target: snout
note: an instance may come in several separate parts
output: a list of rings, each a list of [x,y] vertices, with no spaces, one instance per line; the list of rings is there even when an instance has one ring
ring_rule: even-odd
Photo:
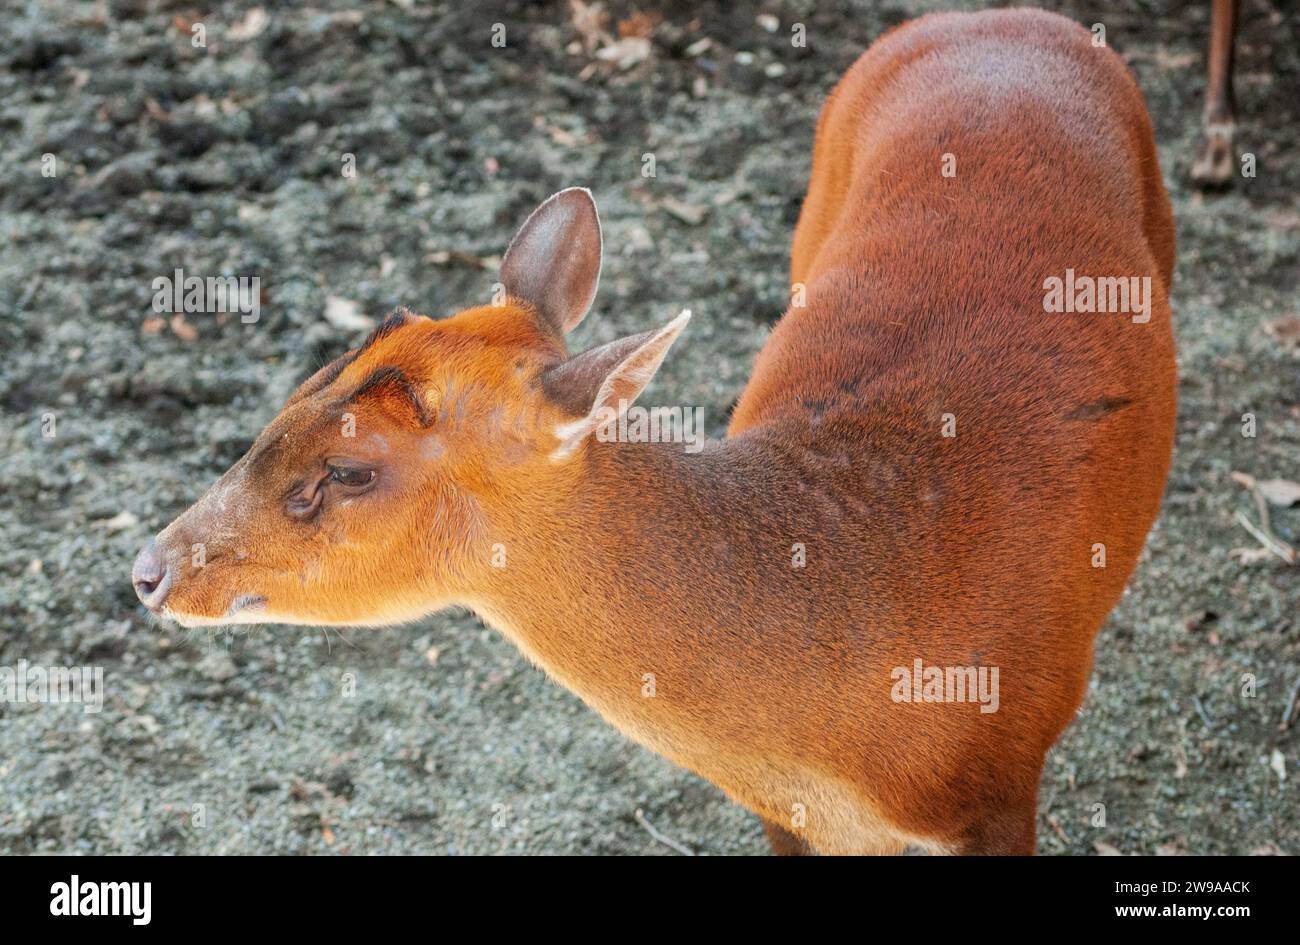
[[[151,611],[158,612],[166,600],[174,581],[174,569],[170,566],[156,540],[151,540],[141,551],[135,560],[132,569],[132,580],[134,588],[141,603]]]

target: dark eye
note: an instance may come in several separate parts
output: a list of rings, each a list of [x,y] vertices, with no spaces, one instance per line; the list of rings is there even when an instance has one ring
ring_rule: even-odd
[[[375,479],[375,470],[369,468],[357,467],[329,466],[329,481],[349,488],[359,488],[370,484]]]

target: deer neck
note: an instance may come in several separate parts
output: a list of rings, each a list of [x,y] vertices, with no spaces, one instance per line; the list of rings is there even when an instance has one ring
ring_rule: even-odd
[[[464,603],[515,643],[528,658],[597,707],[639,698],[650,677],[680,677],[717,656],[710,651],[725,622],[737,623],[754,608],[757,589],[772,595],[799,593],[791,574],[791,544],[779,522],[783,484],[773,478],[772,462],[762,462],[760,445],[743,438],[708,443],[700,453],[687,453],[680,444],[589,443],[577,476],[566,487],[538,489],[545,503],[503,528],[504,561]]]

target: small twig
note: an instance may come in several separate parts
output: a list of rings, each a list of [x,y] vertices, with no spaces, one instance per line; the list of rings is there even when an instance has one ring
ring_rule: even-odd
[[[694,852],[685,846],[658,831],[648,820],[641,809],[637,808],[634,814],[636,820],[643,826],[653,839],[671,848],[684,856],[696,856]]]
[[[1271,523],[1268,508],[1268,503],[1261,490],[1256,486],[1252,486],[1251,491],[1255,500],[1260,519],[1260,526],[1261,530],[1272,535]]]
[[[1208,714],[1199,696],[1194,694],[1193,699],[1195,708],[1208,729],[1213,733],[1215,726],[1212,720]]]
[[[1048,823],[1061,840],[1068,845],[1073,842],[1063,828],[1055,815],[1049,814],[1046,819]]]
[[[1249,548],[1234,548],[1229,551],[1229,556],[1235,560],[1239,561],[1243,564],[1253,564],[1259,561],[1267,559],[1272,556],[1272,552],[1265,548],[1256,546]]]
[[[1261,522],[1261,529],[1265,532],[1271,534],[1271,527],[1267,501],[1259,487],[1256,479],[1248,473],[1233,471],[1229,476],[1237,483],[1250,491],[1255,501]]]
[[[1300,700],[1300,679],[1298,679],[1295,685],[1292,689],[1279,726],[1279,731],[1286,731],[1295,717],[1295,712],[1298,698]]]
[[[1235,514],[1236,520],[1262,545],[1289,565],[1294,565],[1300,557],[1296,550],[1273,535],[1260,530],[1239,510]]]
[[[1230,475],[1235,482],[1249,490],[1254,500],[1260,519],[1260,526],[1256,529],[1241,512],[1236,513],[1237,520],[1269,551],[1276,554],[1289,564],[1295,564],[1298,556],[1296,551],[1280,539],[1272,532],[1267,500],[1254,477],[1246,473],[1234,471]]]

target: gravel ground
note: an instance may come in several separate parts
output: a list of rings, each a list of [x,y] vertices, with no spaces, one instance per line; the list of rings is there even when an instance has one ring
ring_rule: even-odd
[[[503,245],[536,201],[567,184],[592,186],[602,209],[608,252],[598,305],[575,339],[579,347],[659,324],[687,304],[696,314],[646,401],[702,404],[717,435],[784,300],[789,240],[807,179],[816,108],[833,82],[883,29],[939,5],[829,2],[664,4],[643,62],[635,42],[610,47],[623,61],[604,61],[584,48],[566,4],[336,1],[198,6],[165,0],[7,0],[0,22],[0,313],[0,663],[102,667],[105,708],[0,704],[0,852],[672,854],[636,821],[636,810],[676,840],[706,854],[766,852],[759,823],[709,785],[627,742],[469,614],[444,614],[402,629],[342,632],[280,627],[228,634],[157,629],[137,604],[127,576],[136,550],[239,456],[301,378],[365,334],[360,322],[400,304],[437,316],[486,296]],[[1258,156],[1258,175],[1207,198],[1186,186],[1200,105],[1209,4],[1124,0],[1104,5],[1108,41],[1132,63],[1151,108],[1180,232],[1173,300],[1182,374],[1177,450],[1163,513],[1132,586],[1098,639],[1096,671],[1084,711],[1049,758],[1041,794],[1041,853],[1300,853],[1300,725],[1279,728],[1289,694],[1300,680],[1299,568],[1230,558],[1230,549],[1256,545],[1232,517],[1255,508],[1229,472],[1300,479],[1300,360],[1263,326],[1298,311],[1300,27],[1277,0],[1246,0],[1238,52],[1242,147]],[[152,280],[180,268],[197,275],[253,274],[262,280],[261,319],[200,314],[172,323],[151,311]],[[1273,510],[1274,531],[1300,544],[1300,509]],[[631,3],[611,2],[612,22],[635,34],[646,26]],[[1090,24],[1092,7],[1046,4]],[[807,48],[791,47],[791,23],[806,24]],[[1241,436],[1242,413],[1257,417],[1257,437]],[[207,46],[192,46],[193,23],[205,26]],[[641,176],[645,153],[655,155],[656,177]]]

